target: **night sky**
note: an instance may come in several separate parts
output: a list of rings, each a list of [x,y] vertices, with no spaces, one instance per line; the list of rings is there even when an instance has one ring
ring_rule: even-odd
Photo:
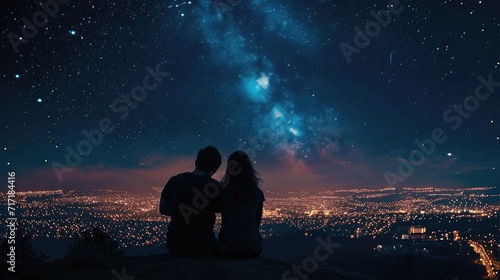
[[[500,178],[500,4],[496,1],[373,1],[333,1],[196,0],[192,1],[68,1],[41,7],[42,1],[11,1],[1,10],[0,95],[2,109],[0,146],[2,174],[15,170],[19,190],[38,189],[116,188],[134,191],[162,187],[169,177],[179,172],[193,170],[196,151],[210,143],[219,148],[225,160],[233,150],[243,149],[251,155],[255,167],[262,175],[265,189],[276,190],[401,187],[406,186],[498,186]],[[220,180],[225,163],[214,177]]]

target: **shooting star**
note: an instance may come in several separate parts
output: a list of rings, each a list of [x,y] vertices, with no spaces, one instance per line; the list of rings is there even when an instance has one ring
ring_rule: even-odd
[[[391,50],[389,58],[390,65],[392,65],[393,57],[393,53]]]

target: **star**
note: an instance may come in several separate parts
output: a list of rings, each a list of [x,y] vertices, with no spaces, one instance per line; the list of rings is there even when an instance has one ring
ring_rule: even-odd
[[[452,153],[449,153],[446,155],[451,156],[452,156]]]
[[[15,78],[20,78],[20,75],[19,74],[15,74]]]
[[[75,35],[78,33],[74,30],[69,30],[69,34],[71,35]]]
[[[42,99],[40,98],[38,98],[37,101],[38,103],[42,103]]]

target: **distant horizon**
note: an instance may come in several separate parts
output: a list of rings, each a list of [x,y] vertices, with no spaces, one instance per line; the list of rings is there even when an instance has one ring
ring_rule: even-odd
[[[408,190],[406,191],[415,190],[433,189],[440,190],[447,190],[451,191],[458,190],[466,190],[489,189],[496,189],[500,186],[486,185],[480,185],[476,186],[457,186],[453,187],[439,186],[420,186],[410,187],[412,186],[369,188],[347,188],[325,189],[301,189],[287,190],[271,189],[261,188],[265,192],[284,192],[284,193],[288,192],[292,193],[297,192],[318,193],[329,192],[366,192]],[[103,191],[122,192],[140,194],[149,194],[160,193],[163,186],[161,187],[151,187],[149,191],[144,190],[140,191],[134,191],[118,188],[66,188],[68,189],[56,188],[38,189],[36,188],[16,191],[17,194],[22,195],[26,193],[45,192],[56,192],[60,191],[64,192],[75,191],[81,192],[90,191]]]
[[[170,177],[177,174],[194,170],[194,156],[177,158],[157,155],[143,160],[140,167],[116,167],[103,163],[94,166],[88,165],[72,168],[70,172],[64,173],[64,181],[59,181],[52,168],[22,168],[17,173],[18,187],[30,186],[31,189],[63,189],[69,186],[77,186],[82,189],[95,188],[110,188],[123,189],[135,192],[141,192],[144,187],[163,187]],[[262,187],[275,190],[293,190],[312,189],[323,190],[345,188],[369,188],[376,189],[390,187],[385,178],[385,173],[392,169],[397,174],[399,159],[384,159],[387,164],[381,164],[380,160],[371,163],[363,159],[361,154],[349,159],[338,159],[329,164],[324,162],[304,164],[299,162],[292,165],[288,164],[271,164],[262,162],[257,158],[253,164],[264,180]],[[416,166],[414,173],[402,182],[395,182],[394,187],[423,187],[431,185],[437,185],[445,187],[457,187],[494,185],[498,182],[495,177],[487,176],[488,170],[474,167],[457,169],[462,171],[449,170],[449,162],[435,162],[429,161],[420,166]],[[465,180],[451,179],[456,176],[449,173],[476,174],[472,178],[476,178],[477,174],[486,174],[478,179]],[[213,178],[219,181],[224,175],[226,163],[224,158],[223,163]],[[18,168],[13,167],[8,171],[14,171]],[[446,161],[453,161],[450,156]]]

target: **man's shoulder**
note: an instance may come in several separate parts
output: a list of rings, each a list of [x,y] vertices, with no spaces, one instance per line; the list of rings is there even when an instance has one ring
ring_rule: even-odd
[[[165,185],[164,190],[170,189],[177,185],[181,184],[187,180],[188,172],[184,172],[186,173],[181,173],[173,176],[169,178],[169,179]]]
[[[183,178],[188,177],[192,174],[189,172],[182,172],[184,173],[180,173],[171,177],[173,180],[174,178],[177,179]]]
[[[193,174],[190,172],[185,172],[171,177],[169,181],[171,185],[172,184],[186,183],[195,184],[199,184],[214,183],[218,185],[221,183],[218,181],[208,176],[202,176]]]
[[[191,173],[187,172],[183,172],[185,173],[181,173],[173,176],[168,180],[172,182],[185,180],[191,176]]]

